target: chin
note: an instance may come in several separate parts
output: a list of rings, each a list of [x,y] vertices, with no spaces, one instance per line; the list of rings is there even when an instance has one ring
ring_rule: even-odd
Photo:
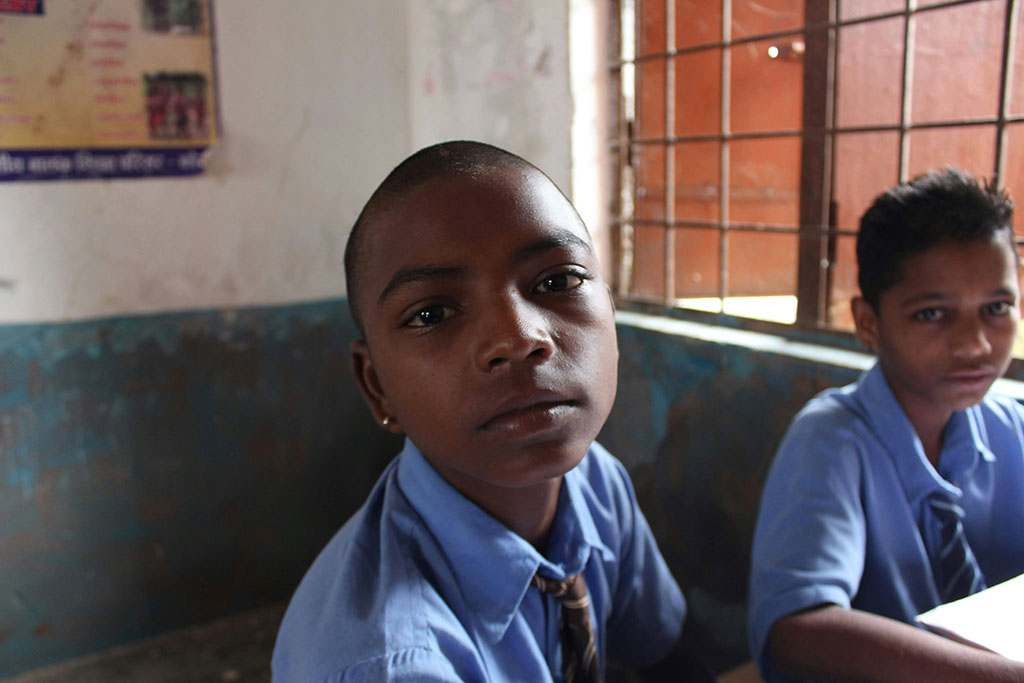
[[[955,411],[963,410],[979,404],[983,401],[988,392],[988,388],[983,392],[966,395],[962,395],[954,397],[949,401],[951,408]]]
[[[585,455],[591,442],[579,448],[576,443],[540,444],[518,458],[517,466],[503,473],[501,477],[505,486],[512,488],[528,487],[558,478],[577,466]]]

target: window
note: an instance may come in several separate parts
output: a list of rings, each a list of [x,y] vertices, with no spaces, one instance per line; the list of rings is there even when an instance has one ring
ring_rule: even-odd
[[[619,185],[614,211],[618,238],[617,290],[620,299],[792,324],[803,329],[853,329],[848,300],[857,292],[854,244],[858,218],[876,195],[898,182],[948,163],[987,178],[995,176],[1024,208],[1024,41],[1019,0],[619,0],[619,58],[612,67],[620,104],[613,148]]]

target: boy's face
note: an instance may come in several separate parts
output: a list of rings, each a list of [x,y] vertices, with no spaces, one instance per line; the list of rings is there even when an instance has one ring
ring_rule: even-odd
[[[569,203],[546,177],[530,169],[489,169],[480,178],[439,178],[418,186],[374,223],[366,247],[360,300],[366,341],[353,344],[353,367],[358,382],[378,422],[389,416],[389,430],[407,433],[435,467],[457,488],[479,503],[510,488],[527,486],[556,478],[577,465],[608,416],[615,395],[618,356],[612,303],[586,232]]]
[[[917,416],[930,421],[945,420],[954,411],[979,403],[996,378],[1006,372],[1019,319],[1018,265],[1007,235],[1002,233],[989,240],[944,243],[910,257],[902,264],[902,279],[881,294],[877,313],[864,300],[855,301],[854,314],[860,339],[878,351],[880,362],[893,392],[913,422]]]

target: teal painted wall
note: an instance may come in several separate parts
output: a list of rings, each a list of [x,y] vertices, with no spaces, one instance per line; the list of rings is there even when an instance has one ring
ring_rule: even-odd
[[[116,318],[66,324],[0,326],[0,676],[286,598],[321,546],[351,513],[400,444],[374,425],[349,377],[347,348],[355,333],[342,300],[302,305]]]
[[[373,423],[348,373],[348,346],[355,334],[343,299],[308,304],[112,318],[74,323],[0,326],[0,676],[287,598],[317,552],[361,501],[400,443]],[[748,550],[762,481],[774,448],[793,413],[819,389],[852,381],[855,372],[620,325],[620,388],[615,408],[600,438],[627,465],[662,549],[685,590],[708,659],[718,671],[746,659],[744,620]]]

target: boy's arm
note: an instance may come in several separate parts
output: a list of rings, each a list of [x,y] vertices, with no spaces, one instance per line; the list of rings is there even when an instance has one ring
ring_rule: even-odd
[[[836,680],[883,681],[932,680],[951,681],[1024,681],[1024,663],[1012,661],[996,654],[956,642],[903,623],[870,613],[828,604],[784,617],[771,628],[768,645],[775,666],[779,671],[795,677]]]

